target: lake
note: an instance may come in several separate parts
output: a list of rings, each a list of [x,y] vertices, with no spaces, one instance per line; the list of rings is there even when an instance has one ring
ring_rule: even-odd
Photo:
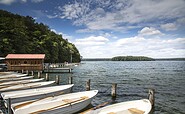
[[[74,92],[83,91],[85,90],[85,85],[87,80],[91,78],[91,89],[95,89],[100,90],[98,94],[95,98],[92,103],[93,106],[96,106],[100,104],[111,100],[111,89],[112,83],[117,83],[117,97],[113,103],[139,99],[148,98],[148,88],[155,88],[155,107],[154,114],[185,114],[185,61],[120,61],[84,61],[78,66],[73,68],[73,74],[68,73],[62,74],[57,74],[61,76],[61,84],[68,84],[68,76],[73,76],[73,82],[75,85],[73,89]],[[54,80],[54,76],[50,76],[50,80]],[[52,75],[57,75],[55,74],[49,74]]]

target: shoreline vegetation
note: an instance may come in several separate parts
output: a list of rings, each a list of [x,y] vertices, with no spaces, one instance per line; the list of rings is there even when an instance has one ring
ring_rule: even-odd
[[[153,58],[142,56],[115,56],[117,57],[109,58],[83,58],[82,61],[185,61],[185,58]]]
[[[54,63],[75,62],[80,62],[81,60],[81,56],[76,46],[63,37],[62,34],[58,34],[52,31],[51,28],[43,23],[39,23],[33,18],[29,16],[23,16],[9,12],[4,10],[0,10],[0,57],[4,57],[8,54],[46,54],[45,61],[46,62]]]
[[[143,56],[117,56],[115,57],[114,57],[110,60],[115,61],[154,61],[154,59],[152,58],[147,57]]]

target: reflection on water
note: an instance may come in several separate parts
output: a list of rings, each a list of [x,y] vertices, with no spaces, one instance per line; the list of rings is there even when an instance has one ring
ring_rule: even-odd
[[[118,83],[117,94],[118,94],[115,103],[124,101],[141,99],[143,98],[147,98],[148,94],[148,88],[154,88],[156,91],[156,96],[155,94],[156,101],[154,114],[165,113],[170,114],[168,113],[180,114],[185,113],[185,93],[184,89],[185,85],[185,61],[143,61],[129,62],[101,61],[89,62],[85,61],[85,63],[73,68],[73,74],[69,73],[59,74],[56,75],[60,75],[60,84],[68,84],[68,76],[73,76],[73,83],[76,85],[72,88],[74,92],[79,91],[85,91],[85,84],[88,79],[91,79],[91,89],[98,89],[99,91],[98,95],[95,98],[91,104],[95,106],[97,105],[111,100],[110,91],[111,93],[111,83]],[[50,74],[50,80],[54,80],[55,74]]]

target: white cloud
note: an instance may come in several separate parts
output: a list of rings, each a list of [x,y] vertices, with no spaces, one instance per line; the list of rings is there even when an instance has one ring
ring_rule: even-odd
[[[150,38],[146,38],[142,36],[138,36],[127,38],[118,39],[118,40],[112,42],[106,38],[105,38],[101,36],[96,36],[98,37],[92,36],[94,37],[89,37],[82,39],[77,40],[74,42],[73,42],[77,47],[84,58],[103,58],[112,57],[120,55],[127,56],[125,55],[142,56],[146,56],[156,58],[161,58],[168,57],[166,58],[181,57],[185,57],[185,38],[168,39],[154,38],[156,39]]]
[[[102,36],[95,36],[97,37],[93,36],[88,37],[83,39],[76,39],[75,43],[76,45],[80,45],[89,46],[89,45],[93,46],[102,45],[106,44],[106,42],[110,41],[106,38]]]
[[[35,3],[43,2],[45,0],[30,0]]]
[[[0,0],[0,4],[10,5],[15,2],[18,2],[25,3],[29,0]],[[43,1],[45,0],[31,0],[31,2],[36,3],[38,3]]]
[[[165,0],[159,1],[147,0],[129,0],[131,1],[117,0],[112,1],[110,0],[102,0],[104,1],[96,0],[77,0],[74,2],[72,2],[61,7],[61,5],[59,8],[62,14],[60,17],[63,18],[70,19],[74,22],[72,23],[77,26],[82,25],[86,26],[86,29],[94,30],[106,30],[121,31],[125,31],[129,29],[140,26],[146,26],[153,25],[154,22],[160,26],[161,22],[162,23],[166,24],[162,21],[164,20],[168,21],[178,19],[185,17],[185,12],[184,14],[185,6],[185,1],[183,0],[173,1],[175,0]],[[128,28],[131,26],[132,26],[132,28]],[[92,6],[96,6],[97,7],[92,7]]]
[[[167,23],[162,25],[161,24],[161,28],[167,31],[170,31],[177,30],[177,28],[176,24],[172,23]]]
[[[16,0],[0,0],[0,4],[10,5],[11,4],[14,2],[16,2]]]
[[[51,19],[54,18],[58,17],[58,15],[47,15],[47,17]]]
[[[185,17],[183,18],[177,19],[177,23],[180,25],[185,25]]]
[[[26,3],[28,1],[26,0],[21,0],[22,3]]]
[[[144,27],[141,31],[137,32],[139,33],[139,35],[143,36],[147,36],[158,35],[156,36],[160,35],[163,35],[160,31],[152,27]]]

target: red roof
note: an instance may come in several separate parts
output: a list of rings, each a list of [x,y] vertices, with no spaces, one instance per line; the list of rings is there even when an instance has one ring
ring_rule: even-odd
[[[9,54],[4,58],[7,59],[44,59],[45,58],[45,54]]]

